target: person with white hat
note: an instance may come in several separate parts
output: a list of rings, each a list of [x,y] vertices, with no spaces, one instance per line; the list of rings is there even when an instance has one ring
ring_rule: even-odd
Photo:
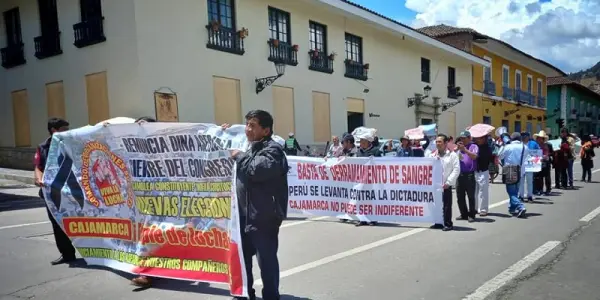
[[[296,138],[295,137],[293,132],[289,132],[288,138],[285,142],[285,145],[284,150],[287,155],[296,156],[298,151],[302,151],[302,150]]]
[[[539,146],[542,151],[542,167],[541,171],[534,174],[534,194],[540,196],[544,193],[544,180],[546,188],[545,195],[547,196],[551,194],[552,183],[551,180],[551,168],[553,155],[553,149],[552,145],[548,141],[548,136],[545,131],[541,130],[540,132],[534,135],[534,137]]]

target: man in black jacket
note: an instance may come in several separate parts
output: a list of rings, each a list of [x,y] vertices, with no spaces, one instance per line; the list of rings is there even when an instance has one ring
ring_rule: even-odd
[[[34,159],[35,168],[34,173],[35,185],[40,187],[39,196],[43,199],[45,198],[41,188],[44,186],[43,179],[43,175],[45,168],[52,139],[52,135],[57,132],[65,131],[69,129],[69,122],[63,119],[57,118],[50,118],[48,121],[47,128],[50,135],[46,140],[37,147]],[[55,265],[72,262],[76,259],[76,252],[70,240],[52,214],[46,202],[47,214],[52,226],[54,236],[57,247],[62,256],[50,263]]]
[[[250,144],[250,149],[246,152],[232,150],[232,156],[237,165],[236,174],[236,185],[240,222],[243,252],[248,283],[249,299],[256,299],[255,292],[252,286],[254,279],[252,273],[252,257],[256,254],[259,258],[258,263],[261,270],[261,278],[263,283],[262,300],[280,300],[279,287],[280,272],[277,254],[278,248],[278,236],[280,227],[287,214],[288,200],[288,185],[287,181],[288,165],[282,146],[272,139],[273,118],[268,112],[261,110],[254,110],[247,113],[246,117],[246,135]],[[227,123],[222,128],[228,128]],[[233,299],[246,299],[237,297]]]

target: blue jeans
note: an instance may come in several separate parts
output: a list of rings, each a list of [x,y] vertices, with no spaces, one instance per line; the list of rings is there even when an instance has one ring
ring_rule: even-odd
[[[506,190],[508,194],[509,198],[509,213],[515,213],[523,209],[525,209],[525,207],[518,197],[519,187],[519,183],[515,183],[517,184],[507,184],[506,186]]]
[[[573,173],[574,159],[570,159],[572,160],[569,160],[567,172],[568,176],[568,182],[569,186],[573,186]]]

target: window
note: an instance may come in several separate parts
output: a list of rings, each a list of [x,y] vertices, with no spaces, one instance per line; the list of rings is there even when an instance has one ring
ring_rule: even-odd
[[[509,121],[507,120],[502,120],[502,127],[505,127],[509,133],[510,131],[511,133],[509,126]]]
[[[526,122],[526,132],[530,133],[531,135],[533,128],[532,123],[530,122]]]
[[[80,48],[96,44],[106,41],[103,28],[103,22],[104,18],[102,14],[101,0],[80,0],[80,4],[81,22],[73,25],[75,40],[74,45],[79,48]]]
[[[577,109],[576,105],[576,101],[575,97],[571,97],[570,106],[571,110],[575,110]]]
[[[533,93],[532,86],[533,79],[531,75],[527,75],[527,92],[531,94]]]
[[[518,69],[515,74],[515,89],[517,90],[521,90],[522,82],[521,73]]]
[[[282,10],[272,7],[268,7],[270,40],[268,41],[269,45],[269,61],[284,63],[289,65],[296,66],[297,64],[297,48],[291,44],[290,14]]]
[[[14,8],[4,12],[4,17],[7,37],[6,35],[7,46],[17,46],[22,44],[22,35],[20,15],[19,8]]]
[[[309,38],[310,50],[309,48],[310,62],[309,69],[322,72],[329,73],[333,73],[333,57],[328,54],[327,49],[327,27],[324,25],[313,21],[309,21]]]
[[[19,8],[17,7],[4,12],[3,14],[6,31],[6,47],[0,50],[2,59],[2,66],[6,69],[25,64],[24,47],[22,39],[21,22]]]
[[[291,42],[290,25],[290,14],[277,8],[270,7],[268,8],[269,20],[269,24],[270,38],[273,40],[277,40],[281,43],[288,44],[288,46]]]
[[[41,29],[41,35],[35,38],[34,37],[35,55],[38,59],[41,59],[57,55],[62,54],[60,42],[60,36],[56,0],[38,0],[38,5]]]
[[[222,28],[229,29],[236,29],[235,23],[234,6],[233,0],[207,0],[208,14],[208,23],[217,22]]]
[[[421,81],[423,82],[430,83],[430,60],[425,58],[421,58]]]
[[[491,67],[487,67],[485,66],[484,65],[483,70],[484,81],[492,81]],[[491,65],[491,58],[484,56],[484,59],[490,62]]]
[[[451,67],[448,67],[448,86],[451,87],[455,87],[456,85],[456,72],[455,68]]]
[[[362,80],[367,80],[368,65],[363,63],[363,49],[362,38],[358,36],[349,33],[345,33],[345,49],[346,57],[345,64],[346,68],[345,77],[357,79]]]
[[[346,33],[345,36],[345,45],[346,59],[350,61],[362,64],[363,57],[362,56],[362,38],[352,34]]]
[[[245,30],[236,31],[235,4],[234,0],[207,0],[208,16],[208,24],[206,28],[208,32],[208,37],[207,48],[231,53],[241,55],[245,53],[243,41],[247,33]]]
[[[537,93],[538,97],[543,97],[543,84],[542,79],[538,79],[537,84]]]
[[[540,132],[542,129],[542,123],[537,123],[536,128],[536,132]]]
[[[508,66],[503,66],[503,74],[502,83],[503,87],[509,87],[509,71],[510,71]]]
[[[514,124],[514,131],[517,132],[521,132],[521,121],[515,121]]]
[[[491,117],[489,116],[483,116],[483,124],[486,124],[491,125]]]

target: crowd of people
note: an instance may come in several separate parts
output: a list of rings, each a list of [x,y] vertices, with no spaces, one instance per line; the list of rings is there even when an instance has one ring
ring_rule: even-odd
[[[576,156],[580,157],[583,169],[582,181],[591,181],[594,152],[590,137],[583,137],[580,153],[575,153],[575,137],[565,129],[561,129],[561,146],[554,150],[543,130],[531,138],[529,133],[502,134],[494,139],[491,135],[475,136],[468,130],[462,131],[457,139],[441,133],[419,139],[405,136],[401,138],[399,147],[395,148],[392,140],[381,145],[375,130],[347,133],[340,137],[333,137],[331,144],[327,149],[326,157],[378,157],[390,154],[397,157],[432,157],[440,160],[443,167],[443,223],[432,226],[446,231],[453,230],[452,209],[455,188],[460,214],[457,219],[472,222],[479,216],[486,216],[489,208],[490,169],[500,165],[502,170],[502,179],[510,199],[508,211],[518,217],[522,217],[526,211],[524,204],[544,192],[549,194],[552,187],[550,173],[553,166],[556,173],[555,188],[573,189],[573,166]],[[256,299],[253,283],[252,261],[255,254],[259,257],[258,263],[263,284],[262,298],[266,300],[280,299],[279,288],[278,236],[280,227],[287,214],[288,196],[287,172],[289,168],[285,154],[294,154],[302,150],[292,132],[286,141],[275,142],[273,132],[273,118],[267,111],[253,110],[246,115],[246,135],[251,146],[245,152],[231,149],[231,156],[236,162],[236,182],[243,256],[245,261],[249,298],[233,297],[237,299]],[[52,135],[69,129],[69,124],[66,120],[53,118],[48,121],[49,138],[39,145],[35,157],[35,168],[34,177],[37,186],[44,187],[43,176]],[[75,260],[75,250],[69,239],[48,209],[48,215],[52,225],[58,249],[62,256],[51,265],[66,263]],[[536,173],[526,172],[523,163],[528,149],[542,150],[542,170]],[[154,280],[146,276],[137,276],[131,282],[136,285],[148,288]],[[135,123],[157,122],[151,117],[141,117]],[[356,226],[377,225],[377,222],[357,222]],[[221,130],[227,130],[230,126],[224,123]],[[45,197],[40,189],[40,197]]]
[[[533,201],[535,196],[551,195],[552,188],[551,169],[555,170],[555,189],[573,189],[573,167],[575,160],[579,156],[583,171],[581,182],[591,182],[591,171],[593,167],[594,147],[589,135],[581,136],[581,150],[576,154],[576,137],[565,128],[560,131],[560,146],[555,149],[549,141],[549,137],[543,130],[533,135],[528,132],[516,132],[509,135],[504,127],[504,132],[495,138],[491,133],[474,137],[469,130],[462,131],[456,139],[438,132],[435,137],[427,137],[416,139],[406,136],[400,137],[400,145],[395,150],[391,139],[382,148],[375,134],[344,133],[341,139],[335,135],[326,151],[325,157],[378,157],[391,155],[398,157],[432,157],[441,159],[444,171],[443,213],[444,223],[432,226],[447,231],[453,230],[452,211],[453,188],[455,189],[460,215],[455,219],[474,222],[478,216],[486,217],[489,209],[489,184],[493,182],[494,174],[501,173],[509,199],[508,212],[517,217],[524,217],[526,212],[525,203]],[[530,150],[541,150],[541,170],[537,172],[526,171],[524,166],[526,158]],[[356,226],[376,225],[376,222],[356,222]],[[435,140],[435,148],[429,145]],[[358,146],[354,141],[359,136]],[[343,223],[349,221],[342,218]]]

